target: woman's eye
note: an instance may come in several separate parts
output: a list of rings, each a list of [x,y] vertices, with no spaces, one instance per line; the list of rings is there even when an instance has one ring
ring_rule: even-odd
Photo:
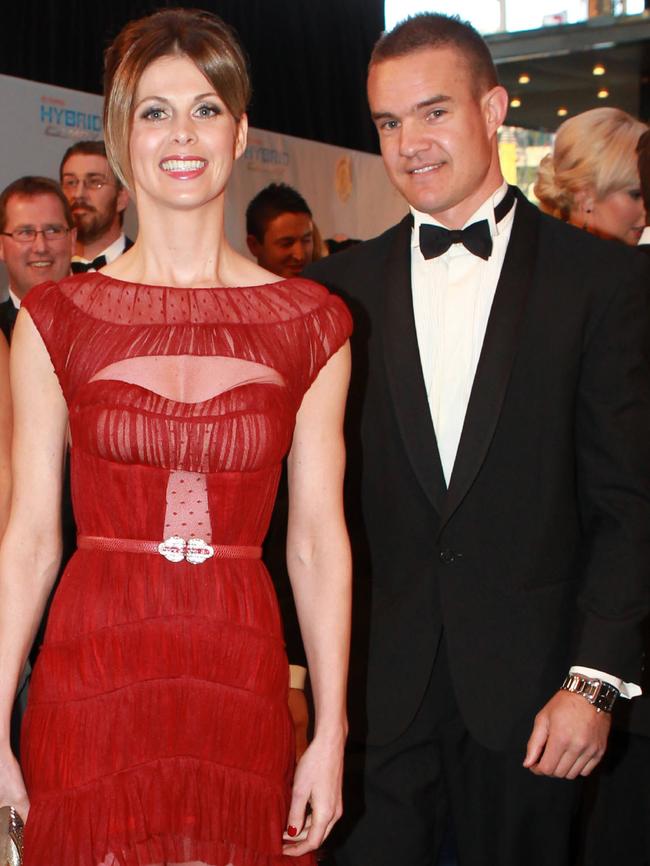
[[[218,106],[211,104],[200,104],[195,110],[195,114],[200,117],[212,117],[217,115],[221,113],[221,112]]]
[[[165,115],[163,109],[159,107],[152,107],[144,110],[142,117],[148,120],[158,120],[162,119]]]

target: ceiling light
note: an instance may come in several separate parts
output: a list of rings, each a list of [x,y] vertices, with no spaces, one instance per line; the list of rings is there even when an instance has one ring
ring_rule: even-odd
[[[597,97],[600,99],[604,99],[608,98],[610,94],[608,90],[603,88],[597,92]]]
[[[530,77],[527,73],[523,73],[521,74],[520,74],[518,79],[518,83],[524,85],[529,83],[530,81]]]
[[[521,101],[520,99],[515,97],[515,98],[511,99],[510,103],[510,107],[513,108],[519,108],[521,105]]]
[[[561,107],[557,109],[557,116],[561,117],[565,117],[568,113],[568,109],[564,107]]]
[[[601,76],[605,74],[606,70],[605,66],[601,63],[597,63],[592,70],[592,74],[595,76]]]

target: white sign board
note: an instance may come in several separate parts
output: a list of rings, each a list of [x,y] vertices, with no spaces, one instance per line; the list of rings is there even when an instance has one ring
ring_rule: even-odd
[[[226,232],[231,243],[240,251],[246,253],[244,215],[247,204],[256,193],[271,182],[285,182],[296,188],[308,202],[323,239],[338,234],[364,239],[375,236],[399,220],[406,211],[406,204],[388,181],[380,157],[253,128],[249,132],[247,149],[236,165],[228,189],[226,207]],[[43,175],[57,179],[60,161],[66,149],[76,140],[102,138],[102,97],[7,76],[0,74],[0,107],[2,111],[2,158],[0,162],[0,190],[23,174]],[[131,205],[126,220],[126,230],[133,238],[137,233],[137,218]]]

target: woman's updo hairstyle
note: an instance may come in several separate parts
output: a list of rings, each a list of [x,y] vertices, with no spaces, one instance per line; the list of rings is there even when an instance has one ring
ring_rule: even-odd
[[[610,106],[586,111],[567,120],[558,127],[552,153],[541,161],[534,190],[543,211],[567,221],[581,192],[590,192],[598,201],[613,192],[638,185],[636,147],[640,136],[648,127],[622,110]]]
[[[128,187],[132,188],[132,173],[129,154],[129,140],[137,86],[144,71],[152,62],[166,56],[187,56],[210,82],[238,123],[245,111],[250,98],[251,90],[245,55],[233,30],[216,15],[202,10],[173,8],[158,11],[151,15],[128,23],[117,36],[105,53],[104,95],[104,133],[108,159],[117,177]]]

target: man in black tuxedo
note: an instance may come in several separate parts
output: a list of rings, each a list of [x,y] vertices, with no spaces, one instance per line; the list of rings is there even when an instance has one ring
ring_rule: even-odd
[[[47,280],[59,280],[69,274],[71,255],[76,236],[75,225],[66,199],[57,183],[49,178],[33,176],[25,176],[9,184],[0,194],[0,260],[6,264],[9,280],[9,298],[0,304],[0,327],[9,343],[20,303],[32,287]]]
[[[77,229],[77,248],[72,260],[73,273],[95,271],[112,262],[132,246],[133,242],[125,235],[123,229],[124,213],[129,201],[128,192],[111,169],[103,141],[84,140],[77,142],[66,150],[60,165],[60,177],[61,185],[70,205]]]
[[[462,866],[565,866],[569,861],[569,832],[579,776],[589,775],[605,751],[615,697],[639,694],[640,622],[647,610],[650,557],[650,393],[646,359],[648,265],[644,257],[544,216],[502,180],[496,137],[508,104],[485,43],[470,26],[441,15],[420,15],[408,20],[378,41],[369,66],[368,96],[389,177],[411,206],[411,215],[381,236],[313,266],[308,274],[346,297],[355,318],[352,385],[349,401],[347,511],[355,558],[356,591],[350,704],[351,721],[346,812],[331,856],[338,866],[433,866],[450,811]]]

